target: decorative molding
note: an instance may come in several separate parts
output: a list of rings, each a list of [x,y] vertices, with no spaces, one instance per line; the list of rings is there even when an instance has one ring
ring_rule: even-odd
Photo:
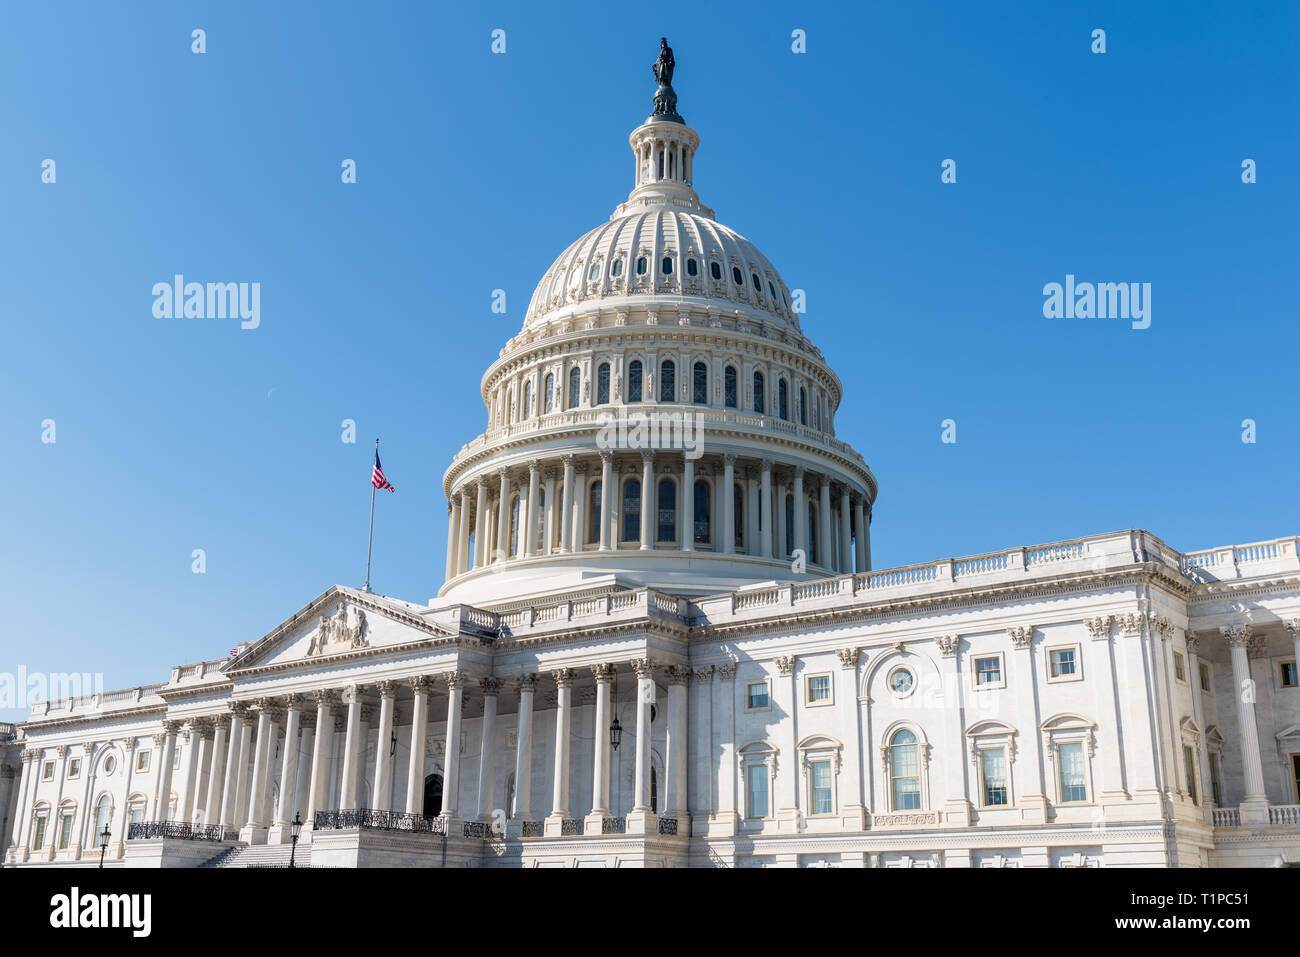
[[[851,670],[856,669],[859,660],[860,652],[859,648],[844,648],[836,651],[841,667],[846,670]]]
[[[788,677],[792,675],[794,671],[797,659],[793,656],[777,656],[774,661],[780,675],[784,677]]]
[[[1021,650],[1026,650],[1030,648],[1032,643],[1034,630],[1033,626],[1017,626],[1007,629],[1007,633],[1016,649]]]
[[[952,658],[956,656],[960,645],[960,637],[955,635],[944,635],[938,636],[934,639],[941,653],[942,657],[948,658]]]
[[[1102,616],[1085,619],[1085,624],[1093,640],[1107,640],[1110,638],[1114,617],[1113,615]]]

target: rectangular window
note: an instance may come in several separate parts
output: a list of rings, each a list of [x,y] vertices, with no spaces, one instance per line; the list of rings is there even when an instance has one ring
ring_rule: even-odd
[[[59,850],[67,850],[70,846],[73,827],[73,816],[72,812],[65,812],[60,816],[58,847]]]
[[[829,814],[833,812],[832,789],[832,777],[831,762],[827,760],[818,760],[809,763],[809,771],[811,786],[811,814]]]
[[[173,762],[172,766],[173,770],[178,770],[181,765],[181,760],[182,750],[181,746],[177,746],[174,750],[173,757]]]
[[[1300,754],[1292,754],[1291,756],[1296,798],[1298,803],[1300,803]]]
[[[827,702],[831,701],[831,680],[829,675],[809,676],[807,683],[807,697],[809,703]]]
[[[986,748],[980,750],[980,761],[983,784],[984,806],[990,807],[1005,806],[1009,804],[1006,771],[1005,750],[1001,748]]]
[[[1211,685],[1209,668],[1206,663],[1202,662],[1199,665],[1199,676],[1201,689],[1206,692],[1211,692]]]
[[[53,780],[54,776],[54,761],[46,761],[42,768],[42,781],[48,781]]]
[[[892,811],[918,810],[921,806],[920,780],[917,750],[916,745],[891,747],[891,785]]]
[[[768,769],[766,764],[749,765],[746,771],[747,789],[747,818],[766,818],[768,814]]]
[[[1084,752],[1084,747],[1082,741],[1057,744],[1057,760],[1060,783],[1061,803],[1079,803],[1088,801],[1087,793]]]
[[[976,680],[977,685],[999,684],[1002,680],[1001,660],[999,656],[977,658],[975,662]]]
[[[141,751],[137,754],[136,767],[136,772],[147,772],[149,768],[151,752],[146,750]]]
[[[1051,678],[1070,676],[1076,674],[1076,654],[1074,648],[1052,649],[1050,656]]]
[[[32,841],[32,850],[39,850],[44,844],[47,821],[47,815],[44,812],[36,817],[35,822]]]
[[[1210,763],[1212,791],[1213,799],[1216,806],[1222,807],[1220,768],[1220,755],[1212,753],[1210,756]],[[1300,766],[1296,769],[1300,772]]]
[[[1279,669],[1280,683],[1282,688],[1288,688],[1297,687],[1300,683],[1297,672],[1297,663],[1293,661],[1280,662]]]
[[[1173,654],[1175,677],[1178,682],[1186,682],[1185,665],[1184,656],[1179,652],[1175,651]]]
[[[68,778],[70,779],[74,779],[79,777],[81,766],[81,759],[77,758],[70,759],[69,765]]]
[[[1187,790],[1193,804],[1199,804],[1196,783],[1194,749],[1190,746],[1184,745],[1183,750],[1185,769]]]
[[[142,803],[131,806],[129,813],[129,823],[134,824],[138,824],[143,822],[144,812],[145,809]]]
[[[750,683],[747,687],[747,696],[748,702],[747,707],[752,710],[759,709],[766,709],[769,705],[769,698],[768,685],[766,681]]]

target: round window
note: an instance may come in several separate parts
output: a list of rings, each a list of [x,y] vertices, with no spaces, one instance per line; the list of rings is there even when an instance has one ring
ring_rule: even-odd
[[[914,677],[911,671],[903,666],[894,670],[889,677],[888,682],[891,692],[900,697],[906,697],[914,690]]]
[[[104,773],[108,775],[112,774],[116,766],[116,761],[115,756],[109,755],[105,760],[104,769]]]

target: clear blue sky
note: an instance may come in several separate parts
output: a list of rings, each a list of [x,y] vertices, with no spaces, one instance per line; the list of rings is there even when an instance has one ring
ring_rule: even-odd
[[[535,282],[567,243],[605,219],[630,188],[627,135],[650,111],[658,36],[674,44],[681,113],[702,135],[695,184],[721,220],[753,240],[809,302],[804,327],[845,382],[838,432],[862,451],[881,482],[872,537],[877,568],[1138,526],[1185,550],[1297,534],[1297,233],[1300,216],[1300,6],[1294,3],[725,4],[658,2],[568,7],[534,4],[9,3],[0,12],[0,452],[1,671],[102,671],[109,689],[166,679],[169,665],[222,655],[239,640],[256,639],[333,583],[362,584],[372,442],[379,434],[394,495],[382,493],[376,520],[375,590],[425,602],[442,582],[446,521],[440,478],[453,453],[485,427],[479,377],[520,323]],[[153,318],[151,286],[179,272],[198,281],[260,281],[262,326]],[[1042,286],[1065,277],[1152,283],[1153,325],[1042,318]],[[958,184],[940,184],[942,159],[958,161]],[[342,159],[357,161],[358,184],[340,183]],[[508,291],[508,315],[489,311],[496,287]],[[1107,53],[1090,53],[1091,30],[1107,30]],[[792,29],[807,30],[807,54],[790,52]],[[1240,163],[1255,159],[1259,183],[1241,184]],[[944,418],[957,420],[957,444],[939,442]],[[490,53],[492,29],[507,30],[507,53]],[[190,53],[193,28],[206,29],[207,54]],[[358,422],[357,444],[340,442],[342,419]],[[206,550],[207,574],[191,574],[192,549]],[[1242,419],[1257,420],[1258,442],[1242,444]],[[57,161],[57,183],[41,184],[43,159]],[[41,444],[42,420],[55,419],[57,443]]]

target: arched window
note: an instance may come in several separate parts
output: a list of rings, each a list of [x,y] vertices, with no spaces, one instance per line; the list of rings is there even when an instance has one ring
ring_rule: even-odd
[[[743,278],[740,269],[733,265],[732,272],[733,281],[737,285],[743,287]]]
[[[673,265],[671,257],[667,256],[662,258],[661,264],[661,268],[664,275],[671,275],[673,270]]]
[[[623,506],[623,523],[622,540],[629,542],[639,541],[640,536],[641,490],[641,482],[635,478],[630,478],[624,483]]]
[[[694,543],[699,544],[711,544],[710,501],[711,499],[709,482],[703,479],[697,479],[694,484]]]
[[[764,414],[765,410],[764,391],[764,377],[761,372],[755,371],[753,378],[754,404],[754,411],[759,414]]]
[[[548,373],[545,378],[544,389],[544,412],[549,413],[553,411],[554,403],[554,375]]]
[[[591,483],[589,498],[590,506],[588,517],[588,543],[594,544],[600,541],[601,522],[603,518],[602,509],[602,483],[599,479]]]
[[[920,772],[917,740],[914,734],[906,729],[899,729],[893,736],[890,743],[890,781],[891,809],[895,811],[918,810],[921,806]]]
[[[675,363],[671,360],[665,360],[661,363],[659,399],[660,402],[675,402]]]
[[[512,389],[507,389],[505,395],[505,413],[504,418],[507,423],[515,421],[515,409]]]
[[[441,814],[443,799],[443,780],[441,775],[435,773],[426,777],[424,782],[422,812],[425,819],[436,817]]]
[[[531,402],[532,398],[531,385],[531,380],[526,380],[523,389],[523,408],[522,417],[526,419],[531,417]]]
[[[710,263],[710,271],[711,277],[715,280],[720,280],[722,275],[721,267],[719,263],[715,261]]]
[[[761,293],[761,285],[759,277],[757,273],[751,273],[752,280],[755,291]]]
[[[794,499],[793,495],[787,494],[785,500],[785,523],[786,527],[785,534],[786,547],[787,555],[793,554],[795,546],[794,532],[795,528],[794,520],[795,512]]]
[[[659,481],[658,489],[657,542],[676,542],[676,489],[675,482],[670,478],[664,478]]]
[[[696,362],[693,367],[693,388],[692,401],[696,404],[708,404],[708,371],[705,362]]]
[[[734,366],[729,365],[725,368],[724,375],[724,403],[727,408],[737,408],[737,372]]]
[[[611,273],[612,277],[617,278],[621,276],[623,269],[623,262],[622,257],[614,260],[611,269]]]
[[[512,496],[510,504],[509,533],[509,547],[507,557],[519,554],[519,530],[521,526],[520,505],[519,496]]]
[[[810,499],[808,506],[808,551],[807,560],[810,564],[818,562],[819,550],[819,544],[817,540],[817,524],[816,507]]]
[[[595,281],[599,278],[600,270],[600,263],[593,263],[589,269],[588,278],[589,281]]]
[[[687,261],[687,273],[689,277],[696,277],[698,274],[698,264],[697,260],[693,258],[689,258]]]
[[[539,487],[536,505],[534,510],[536,525],[532,533],[532,541],[534,545],[541,543],[539,547],[542,554],[547,554],[550,545],[545,540],[546,495],[544,487]]]
[[[644,275],[647,271],[647,258],[643,256],[636,259],[636,275]]]
[[[641,360],[634,360],[629,364],[628,381],[628,402],[643,402],[643,366]]]
[[[608,404],[610,395],[610,367],[608,363],[602,363],[598,366],[597,377],[597,388],[596,405]]]
[[[744,515],[744,503],[745,499],[744,490],[741,484],[735,483],[733,487],[733,516],[734,532],[733,536],[735,549],[740,551],[744,546],[744,530],[745,526]]]
[[[770,279],[768,282],[769,291],[772,299],[774,303],[778,302],[777,295],[773,284]]]
[[[112,801],[110,795],[104,793],[96,804],[95,817],[95,830],[92,844],[98,846],[102,838],[102,833],[109,825],[112,813]]]
[[[788,407],[788,387],[785,379],[781,378],[778,382],[778,415],[783,420],[789,420]]]
[[[801,385],[799,395],[799,416],[800,424],[804,426],[808,425],[807,414],[807,400],[806,389]]]
[[[569,374],[568,397],[567,408],[573,409],[578,407],[580,399],[580,389],[581,375],[579,367],[575,366],[570,369]]]

